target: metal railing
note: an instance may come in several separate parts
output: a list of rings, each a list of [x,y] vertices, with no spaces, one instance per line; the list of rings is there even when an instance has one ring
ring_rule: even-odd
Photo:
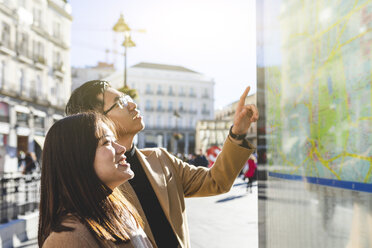
[[[23,215],[37,210],[39,206],[39,201],[40,195],[39,191],[40,187],[40,173],[36,173],[24,175],[18,174],[4,174],[0,179],[0,189],[1,193],[0,202],[0,223],[4,223],[8,222],[13,219],[17,219],[19,215]]]

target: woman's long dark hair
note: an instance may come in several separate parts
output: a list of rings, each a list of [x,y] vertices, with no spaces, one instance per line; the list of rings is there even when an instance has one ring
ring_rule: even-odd
[[[125,223],[133,216],[137,226],[143,225],[137,212],[121,194],[118,190],[111,191],[107,186],[102,183],[96,174],[93,166],[99,139],[103,134],[102,122],[112,127],[111,122],[104,117],[94,113],[84,113],[70,116],[56,122],[50,129],[46,137],[42,158],[41,192],[38,237],[38,241],[40,248],[51,232],[67,231],[72,229],[61,225],[62,221],[69,213],[76,217],[87,226],[97,240],[103,239],[118,242],[125,242],[129,240],[128,227]]]

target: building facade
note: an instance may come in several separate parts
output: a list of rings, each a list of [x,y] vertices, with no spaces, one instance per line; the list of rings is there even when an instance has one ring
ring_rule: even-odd
[[[195,131],[197,121],[203,119],[213,119],[214,113],[214,81],[202,74],[180,66],[146,63],[139,63],[128,69],[128,75],[127,80],[129,87],[137,90],[139,97],[136,101],[143,116],[146,127],[138,136],[138,148],[158,146],[163,147],[174,153],[183,153],[188,154],[194,152],[195,146]],[[119,88],[123,87],[123,73],[118,72],[106,78],[115,88]]]
[[[200,149],[204,152],[208,149],[213,146],[217,146],[222,147],[223,144],[228,134],[233,121],[238,101],[232,103],[221,109],[216,111],[214,120],[201,120],[197,122],[196,129],[196,150],[199,151]],[[248,131],[247,137],[250,142],[256,146],[257,144],[257,123],[252,123]],[[247,104],[256,104],[256,94],[252,94],[254,95],[247,96],[245,102]]]
[[[91,80],[95,80],[104,78],[114,73],[115,71],[114,64],[107,63],[103,62],[97,62],[99,63],[95,66],[91,66],[82,68],[76,67],[72,67],[71,70],[72,83],[71,90],[72,91],[83,84],[83,83]]]
[[[39,159],[46,131],[52,124],[63,116],[63,109],[71,92],[70,51],[70,34],[72,18],[70,5],[66,1],[60,0],[21,0],[17,1],[7,0],[0,0],[0,129],[0,172],[10,172],[17,171],[17,156],[20,151],[27,152],[35,152]]]

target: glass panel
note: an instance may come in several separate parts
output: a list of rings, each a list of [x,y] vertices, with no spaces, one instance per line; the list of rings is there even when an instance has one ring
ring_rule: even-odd
[[[372,140],[371,88],[372,54],[371,46],[372,34],[372,1],[331,1],[257,0],[257,53],[258,107],[261,115],[258,124],[259,197],[260,247],[370,247],[372,243],[371,233],[372,227]]]

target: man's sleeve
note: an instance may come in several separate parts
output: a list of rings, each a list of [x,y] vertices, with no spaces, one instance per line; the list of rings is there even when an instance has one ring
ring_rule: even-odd
[[[170,165],[173,166],[180,181],[182,185],[185,197],[192,197],[209,196],[224,193],[229,191],[244,165],[255,149],[255,147],[248,143],[247,147],[240,146],[231,141],[229,136],[225,141],[225,142],[221,152],[218,156],[212,168],[197,167],[184,162],[170,154],[164,151],[170,161]]]

